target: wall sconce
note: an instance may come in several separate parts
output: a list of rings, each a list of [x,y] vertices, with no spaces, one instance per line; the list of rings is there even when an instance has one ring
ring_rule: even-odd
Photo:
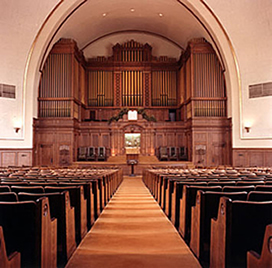
[[[22,119],[15,116],[14,115],[13,122],[13,126],[15,133],[18,133],[22,128]]]
[[[14,127],[15,133],[18,133],[21,128],[19,127]]]
[[[249,133],[251,129],[251,127],[247,126],[244,127],[246,132]]]

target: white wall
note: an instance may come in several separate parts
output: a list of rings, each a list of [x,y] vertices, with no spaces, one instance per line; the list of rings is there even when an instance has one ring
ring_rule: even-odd
[[[233,119],[233,147],[272,147],[272,97],[260,98],[252,100],[248,99],[248,85],[265,82],[272,82],[272,7],[271,0],[254,1],[250,0],[231,0],[227,1],[207,0],[207,3],[222,24],[230,39],[237,57],[241,78],[241,107],[239,99],[240,93],[236,84],[232,82],[236,79],[233,74],[233,70],[226,70],[226,74],[229,78],[227,82],[229,89],[228,95],[231,99],[229,113]],[[15,85],[17,89],[16,94],[16,100],[0,98],[0,148],[32,148],[32,120],[36,113],[37,82],[26,84],[26,92],[23,92],[24,73],[30,51],[36,35],[53,8],[60,1],[54,0],[23,0],[0,0],[1,15],[0,20],[0,34],[1,38],[0,47],[0,83],[5,83]],[[215,21],[208,17],[208,12],[202,16],[212,31],[217,34]],[[22,130],[17,135],[14,130],[14,121],[18,119],[22,119]],[[220,49],[226,51],[225,56],[228,61],[232,61],[230,52],[227,44],[221,43]],[[243,132],[243,125],[245,121],[252,121],[252,131],[248,134]],[[38,76],[38,64],[33,64],[28,75]],[[59,14],[59,22],[56,18],[51,28],[52,30],[63,18],[64,12]],[[187,2],[192,5],[201,5],[201,1],[193,0]],[[31,61],[36,60],[41,55],[33,53]],[[39,51],[44,50],[45,42],[39,44]],[[49,29],[43,39],[47,40],[51,34]],[[73,1],[63,1],[67,5],[72,2],[79,2],[79,0]],[[215,39],[221,40],[219,31]],[[200,9],[205,9],[204,4]],[[270,137],[269,140],[263,137]]]
[[[237,58],[240,71],[241,85],[241,92],[235,92],[231,101],[240,105],[233,107],[233,147],[272,147],[272,96],[268,97],[249,99],[248,94],[248,86],[254,84],[272,82],[272,4],[271,0],[254,1],[250,0],[230,0],[226,1],[208,0],[207,2],[213,11],[220,20],[224,27],[233,45]],[[246,133],[244,129],[244,124],[251,124],[251,129],[250,133]],[[243,97],[237,101],[241,95]]]
[[[8,99],[0,98],[0,148],[32,148],[32,109],[30,104],[24,101],[26,95],[28,99],[33,97],[28,95],[28,92],[24,92],[24,74],[28,57],[35,37],[43,23],[46,17],[57,2],[56,0],[39,1],[27,0],[0,0],[0,7],[1,12],[0,21],[0,35],[1,39],[0,46],[0,83],[8,84],[16,86],[16,99]],[[15,123],[21,125],[21,130],[15,134],[14,127]]]

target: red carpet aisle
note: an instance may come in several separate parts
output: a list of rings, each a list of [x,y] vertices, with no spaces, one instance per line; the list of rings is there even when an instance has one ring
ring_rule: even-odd
[[[103,212],[91,230],[84,239],[68,263],[66,267],[73,268],[95,267],[96,268],[153,268],[179,267],[186,268],[201,267],[198,262],[162,211],[143,183],[140,177],[131,178],[126,176],[123,182],[116,193]]]

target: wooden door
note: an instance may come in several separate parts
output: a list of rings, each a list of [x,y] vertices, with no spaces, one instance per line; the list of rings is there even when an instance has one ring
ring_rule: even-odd
[[[53,145],[51,144],[41,144],[40,147],[40,163],[38,164],[45,166],[52,166],[53,164]]]

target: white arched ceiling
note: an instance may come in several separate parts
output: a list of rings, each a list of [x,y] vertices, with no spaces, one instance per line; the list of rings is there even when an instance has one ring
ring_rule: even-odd
[[[188,41],[194,38],[204,37],[214,48],[226,72],[225,72],[228,96],[231,96],[233,91],[239,92],[239,77],[235,63],[234,52],[224,30],[214,15],[207,7],[203,1],[195,0],[128,0],[109,1],[107,0],[73,0],[69,1],[61,1],[45,22],[35,41],[30,55],[25,78],[27,95],[33,100],[32,104],[34,117],[36,116],[37,110],[37,102],[36,102],[41,69],[52,46],[61,38],[70,38],[75,40],[80,50],[84,51],[85,56],[90,57],[95,55],[94,51],[98,51],[106,56],[110,55],[110,48],[120,36],[119,42],[133,39],[136,41],[146,40],[151,43],[154,52],[159,53],[167,53],[171,57],[178,57],[182,51],[186,48]],[[229,101],[228,114],[232,115],[231,101]]]
[[[177,0],[129,0],[131,1],[124,0],[114,1],[102,0],[98,1],[90,0],[84,3],[77,11],[73,13],[59,31],[55,37],[55,42],[61,37],[75,39],[80,49],[85,48],[89,45],[88,49],[91,49],[92,45],[99,42],[101,46],[107,47],[107,43],[114,37],[114,33],[127,32],[131,35],[134,31],[138,37],[143,33],[148,33],[166,38],[170,41],[172,41],[182,48],[186,48],[188,41],[193,38],[202,37],[209,39],[208,35],[192,14],[182,5]],[[154,45],[159,47],[165,44],[160,42]],[[99,37],[107,35],[107,39]]]

